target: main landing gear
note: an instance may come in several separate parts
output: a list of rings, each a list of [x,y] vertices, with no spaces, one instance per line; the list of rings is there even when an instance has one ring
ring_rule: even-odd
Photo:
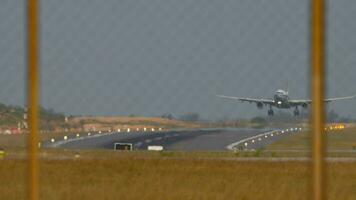
[[[296,105],[294,112],[294,116],[299,116],[300,114],[298,107]]]
[[[270,109],[268,111],[268,116],[273,116],[274,114],[274,110],[273,112],[272,107],[270,107]]]
[[[299,111],[298,107],[295,107],[294,113],[293,111],[294,116],[299,116],[300,115],[300,111]],[[274,114],[274,112],[271,106],[268,111],[268,116],[273,116]]]

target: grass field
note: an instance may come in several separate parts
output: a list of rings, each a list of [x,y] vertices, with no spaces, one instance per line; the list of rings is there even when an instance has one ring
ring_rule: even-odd
[[[280,200],[308,199],[310,192],[310,170],[308,162],[276,162],[256,161],[252,162],[213,158],[212,154],[205,154],[212,159],[201,159],[202,153],[185,153],[179,154],[140,152],[114,152],[110,151],[82,152],[53,151],[47,153],[47,157],[42,159],[40,165],[40,193],[41,199],[51,200],[64,199],[190,199],[268,199]],[[26,162],[22,159],[9,157],[0,161],[0,199],[25,199]],[[356,176],[355,163],[329,163],[329,186],[328,193],[329,199],[356,199]]]
[[[342,130],[336,130],[325,132],[327,140],[328,150],[356,150],[356,128],[347,128]],[[277,141],[272,144],[268,145],[266,149],[273,150],[283,150],[287,149],[302,150],[310,149],[311,134],[308,132],[301,132],[303,133],[293,134],[289,135]]]
[[[14,134],[10,135],[0,135],[0,148],[7,149],[22,149],[27,146],[27,140],[28,134]],[[54,133],[40,133],[39,136],[39,142],[48,141],[52,138],[59,139],[63,140],[63,138],[65,135],[69,137],[75,137],[76,133],[85,134],[88,132],[72,132],[68,133],[62,132],[58,132]]]
[[[87,131],[91,130],[95,127],[96,130],[110,130],[125,129],[129,128],[134,129],[138,128],[143,129],[145,126],[149,129],[154,128],[158,128],[160,127],[165,129],[180,128],[197,128],[201,126],[200,124],[178,120],[172,119],[168,119],[157,117],[138,117],[116,116],[91,116],[93,117],[85,116],[80,117],[74,117],[68,120],[68,124],[79,124]]]

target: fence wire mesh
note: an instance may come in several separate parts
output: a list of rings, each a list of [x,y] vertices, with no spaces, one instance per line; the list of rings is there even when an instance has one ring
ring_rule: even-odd
[[[185,128],[181,121],[197,123],[204,127],[217,127],[282,128],[308,123],[309,109],[300,108],[301,116],[293,117],[293,109],[282,111],[275,109],[275,117],[267,117],[268,105],[261,110],[256,105],[223,99],[215,95],[221,95],[262,99],[272,99],[277,89],[288,90],[291,99],[310,99],[310,0],[303,0],[213,1],[165,0],[108,0],[104,2],[93,0],[48,0],[40,2],[40,71],[41,79],[40,140],[39,148],[48,143],[102,131],[132,131],[155,130],[163,124],[164,128]],[[13,137],[12,133],[27,133],[26,85],[25,81],[26,73],[26,5],[25,1],[1,0],[0,5],[0,156],[3,149],[25,148],[24,136]],[[327,97],[341,97],[355,94],[355,44],[353,37],[356,27],[353,23],[355,4],[352,0],[327,1],[328,8],[326,37]],[[328,104],[327,109],[329,123],[326,127],[328,131],[345,126],[354,128],[356,100]],[[352,154],[356,147],[352,128],[342,134],[328,134],[330,150],[340,157],[342,151]],[[269,147],[271,151],[285,150],[308,151],[310,135],[306,133],[298,138],[277,141]],[[152,117],[178,119],[179,123],[167,125],[160,121],[145,121]],[[5,193],[5,197],[22,198],[22,193]],[[101,116],[121,116],[120,120]],[[24,189],[21,183],[16,191]],[[48,196],[49,192],[45,191],[44,196]],[[54,157],[59,155],[49,154]]]
[[[108,1],[104,3],[96,1],[42,1],[42,76],[43,104],[49,107],[54,107],[63,112],[76,114],[131,115],[159,116],[165,113],[171,113],[176,117],[188,112],[198,112],[204,118],[210,119],[245,116],[250,117],[256,114],[256,107],[235,104],[215,97],[216,94],[258,97],[271,97],[277,88],[286,88],[288,80],[292,96],[308,98],[308,1],[262,1],[258,3],[245,1],[208,2],[204,1]]]
[[[196,112],[206,119],[241,118],[265,115],[264,111],[258,111],[256,107],[215,98],[215,94],[255,97],[271,97],[277,88],[286,89],[287,83],[292,98],[308,98],[309,20],[308,1],[277,1],[243,2],[229,1],[210,3],[202,1],[109,1],[105,3],[94,1],[52,1],[41,1],[41,44],[42,106],[67,114],[80,115],[133,115],[158,116],[169,113],[178,117],[187,112]],[[4,104],[24,105],[25,49],[24,51],[25,26],[24,1],[2,1],[1,12],[1,46],[2,58],[1,97]],[[354,64],[352,36],[355,28],[352,23],[352,2],[344,0],[336,2],[329,2],[327,41],[328,97],[351,95],[355,92],[352,83],[353,78]],[[355,102],[331,104],[330,109],[336,112],[340,117],[352,120],[355,106]]]

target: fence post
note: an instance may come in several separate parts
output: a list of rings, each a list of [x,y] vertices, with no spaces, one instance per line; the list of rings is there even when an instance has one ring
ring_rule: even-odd
[[[28,119],[29,128],[28,147],[28,157],[29,161],[28,170],[29,175],[28,176],[28,196],[30,200],[34,200],[38,199],[39,195],[39,190],[38,175],[39,177],[38,162],[38,98],[39,94],[38,87],[38,81],[39,77],[38,68],[38,36],[38,0],[27,0],[27,73],[28,79],[27,86],[28,84],[27,93]]]
[[[312,194],[314,200],[319,200],[326,199],[326,189],[325,162],[324,158],[325,154],[325,141],[323,132],[324,128],[324,88],[324,78],[325,72],[324,68],[325,56],[325,42],[324,38],[325,16],[325,5],[324,0],[312,0],[311,11],[311,67],[312,105],[312,116],[311,120],[313,141],[312,142],[312,175],[313,173],[312,182]]]

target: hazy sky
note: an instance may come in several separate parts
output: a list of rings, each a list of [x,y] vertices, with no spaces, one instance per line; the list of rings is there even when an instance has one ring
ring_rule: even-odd
[[[271,97],[277,88],[285,88],[288,80],[291,98],[308,98],[309,76],[309,0],[226,0],[220,1],[198,0],[60,0],[42,0],[41,5],[41,73],[42,105],[69,114],[118,115],[136,114],[149,116],[170,113],[176,116],[188,112],[199,112],[204,118],[241,117],[249,117],[256,114],[266,115],[267,110],[259,111],[253,104],[233,102],[217,98],[214,94],[257,97]],[[355,18],[356,0],[339,0],[329,2],[328,25],[328,97],[350,95],[356,93],[356,41],[355,37],[356,27]],[[0,0],[0,102],[16,105],[23,105],[25,101],[25,13],[24,0]],[[346,116],[356,117],[356,100],[330,104],[331,108]]]

